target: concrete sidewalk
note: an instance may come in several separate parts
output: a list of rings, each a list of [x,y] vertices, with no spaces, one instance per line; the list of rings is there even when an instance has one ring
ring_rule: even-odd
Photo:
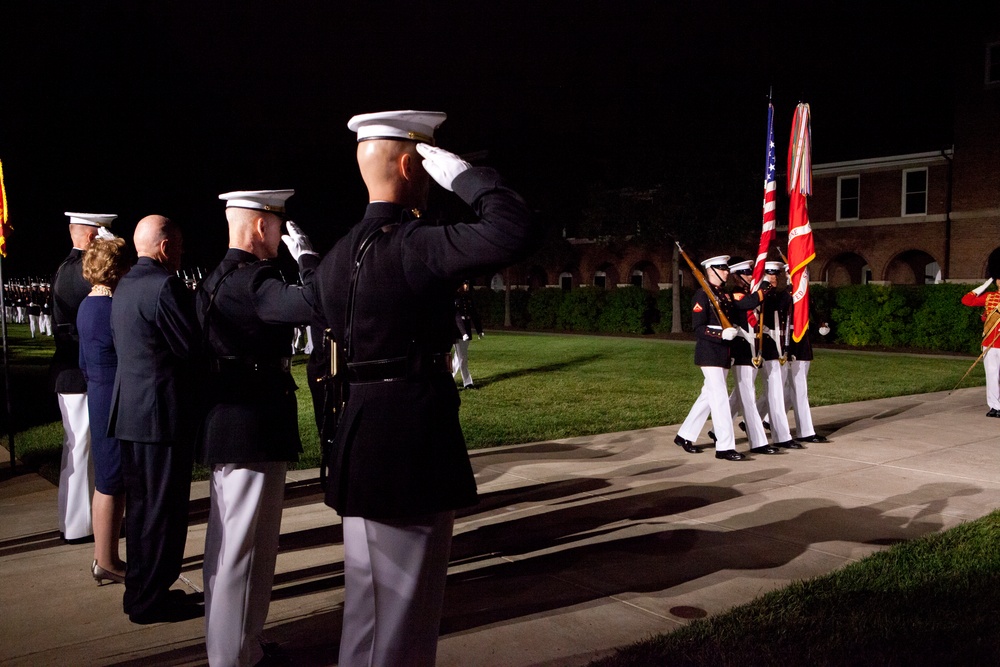
[[[717,461],[710,450],[691,456],[672,443],[675,426],[476,451],[471,454],[483,501],[457,519],[438,659],[441,666],[583,665],[621,646],[722,611],[798,579],[824,574],[897,542],[949,528],[1000,508],[1000,420],[987,418],[982,387],[819,408],[813,412],[817,429],[833,442],[741,462]],[[0,489],[0,663],[12,665],[204,665],[203,619],[149,626],[132,625],[121,612],[122,585],[97,586],[89,574],[93,545],[63,545],[56,530],[56,488],[35,474],[6,475]],[[276,579],[267,627],[268,638],[283,645],[293,665],[335,665],[343,595],[341,532],[338,516],[322,504],[315,470],[289,473]],[[207,482],[192,485],[192,518],[183,577],[175,587],[201,592]]]

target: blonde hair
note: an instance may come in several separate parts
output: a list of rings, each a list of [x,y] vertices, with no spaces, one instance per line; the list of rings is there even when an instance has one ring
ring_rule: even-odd
[[[121,238],[107,239],[95,238],[83,255],[83,277],[93,285],[104,285],[113,289],[130,267],[125,254],[125,240]]]

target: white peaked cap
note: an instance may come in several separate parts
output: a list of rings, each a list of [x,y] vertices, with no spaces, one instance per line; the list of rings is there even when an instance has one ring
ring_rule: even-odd
[[[720,267],[724,266],[728,267],[728,261],[730,257],[729,255],[722,255],[703,260],[701,263],[704,268]]]
[[[787,268],[783,262],[773,261],[765,262],[765,271],[772,271],[779,272]]]
[[[98,214],[71,212],[64,212],[70,219],[70,224],[77,224],[98,227],[110,227],[111,223],[118,217],[116,214]]]
[[[447,118],[445,112],[404,110],[362,114],[352,117],[348,123],[348,128],[357,134],[358,142],[375,139],[410,140],[434,145],[434,132]]]
[[[737,263],[731,264],[729,267],[731,272],[735,272],[747,270],[752,268],[753,262],[752,260],[746,260]]]
[[[266,211],[281,215],[285,214],[285,203],[294,193],[294,189],[282,189],[280,190],[235,191],[218,195],[219,199],[226,201],[226,208],[240,208]]]

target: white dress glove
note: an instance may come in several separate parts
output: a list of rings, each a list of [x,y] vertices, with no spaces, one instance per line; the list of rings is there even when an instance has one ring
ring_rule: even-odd
[[[973,292],[976,296],[980,296],[984,292],[994,283],[994,278],[989,278],[991,279],[986,280],[983,284],[976,288]]]
[[[424,159],[422,163],[425,170],[437,183],[447,190],[453,191],[452,182],[460,174],[470,168],[470,164],[456,155],[445,150],[425,143],[418,143],[416,148],[418,152]]]
[[[319,255],[313,249],[309,239],[292,220],[286,221],[287,234],[281,237],[293,258],[297,261],[304,254]]]
[[[735,327],[729,327],[724,329],[723,330],[721,336],[723,340],[730,341],[734,339],[738,333],[738,329]]]
[[[97,237],[104,240],[112,240],[116,238],[115,234],[108,229],[109,228],[102,226],[98,226]]]

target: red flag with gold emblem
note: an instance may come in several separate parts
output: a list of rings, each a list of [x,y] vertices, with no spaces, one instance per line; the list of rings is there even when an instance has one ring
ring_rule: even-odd
[[[2,160],[0,162],[0,257],[6,258],[6,240],[12,227],[8,224],[8,212],[6,192],[4,184]]]
[[[793,339],[798,343],[807,334],[809,317],[809,305],[808,292],[809,274],[807,266],[815,257],[814,240],[809,222],[807,198],[811,193],[811,125],[809,104],[799,103],[793,120],[789,147],[788,168],[789,218],[788,262],[794,308]]]

